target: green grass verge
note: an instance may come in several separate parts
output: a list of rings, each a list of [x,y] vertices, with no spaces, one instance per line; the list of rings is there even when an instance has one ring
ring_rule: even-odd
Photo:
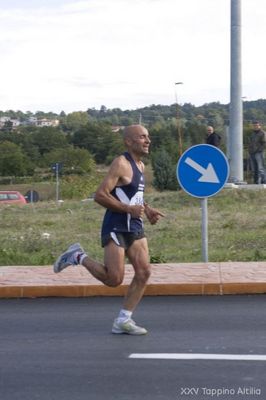
[[[65,201],[60,207],[54,202],[41,202],[20,207],[12,206],[0,206],[0,265],[41,265],[52,264],[59,254],[72,243],[79,241],[92,257],[102,261],[103,252],[100,243],[100,229],[104,210],[92,201],[83,202],[79,201]],[[266,191],[260,190],[243,190],[225,189],[216,196],[208,199],[209,261],[253,261],[266,260]],[[182,192],[161,192],[149,191],[146,196],[146,200],[153,206],[162,210],[167,216],[156,225],[151,227],[146,220],[145,229],[149,241],[150,253],[152,262],[201,262],[201,201]],[[50,238],[45,238],[43,233],[48,233]]]

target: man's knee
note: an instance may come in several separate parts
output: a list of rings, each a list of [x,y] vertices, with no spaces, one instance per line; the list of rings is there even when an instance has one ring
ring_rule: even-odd
[[[122,284],[123,280],[123,277],[119,276],[114,276],[112,277],[108,277],[106,281],[104,282],[105,284],[106,285],[110,287],[116,287]]]
[[[139,268],[135,271],[135,275],[138,280],[138,281],[145,284],[148,280],[150,278],[151,272],[151,266],[150,264],[146,264],[146,265],[140,268]]]

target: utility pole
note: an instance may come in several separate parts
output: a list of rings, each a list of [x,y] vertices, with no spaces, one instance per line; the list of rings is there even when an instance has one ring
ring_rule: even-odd
[[[59,174],[62,169],[63,165],[61,162],[56,162],[51,165],[52,171],[54,172],[56,179],[56,202],[59,203]]]
[[[241,54],[241,0],[231,0],[231,72],[230,95],[230,112],[229,135],[229,149],[228,149],[230,169],[230,182],[235,183],[243,183],[243,113],[242,90],[242,77]]]
[[[59,198],[59,163],[56,163],[56,201],[58,204]]]
[[[178,142],[179,152],[179,156],[181,156],[183,152],[183,148],[182,137],[181,126],[180,122],[179,113],[178,103],[176,89],[175,91],[176,109],[176,116],[177,124]],[[182,82],[176,82],[175,85],[181,85],[184,83]]]

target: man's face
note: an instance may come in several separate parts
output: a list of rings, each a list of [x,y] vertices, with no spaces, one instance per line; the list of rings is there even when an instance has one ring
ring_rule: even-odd
[[[253,123],[253,127],[254,131],[259,131],[261,129],[261,125],[259,123],[255,123],[254,125]]]
[[[149,153],[149,147],[151,142],[148,131],[144,128],[136,131],[131,137],[131,144],[130,146],[134,152],[140,155],[144,155]]]
[[[207,130],[207,134],[209,135],[213,133],[213,128],[212,127],[208,127]]]

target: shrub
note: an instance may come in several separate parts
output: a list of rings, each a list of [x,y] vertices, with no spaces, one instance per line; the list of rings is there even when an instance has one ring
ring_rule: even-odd
[[[161,149],[154,153],[152,157],[152,165],[154,173],[154,179],[153,184],[155,188],[162,191],[165,190],[177,190],[178,186],[175,170],[176,170],[176,167],[167,151],[163,147]]]
[[[70,175],[65,177],[61,179],[61,199],[82,199],[87,197],[93,194],[98,186],[100,182],[100,177],[96,174],[92,174],[84,176],[78,176]]]

